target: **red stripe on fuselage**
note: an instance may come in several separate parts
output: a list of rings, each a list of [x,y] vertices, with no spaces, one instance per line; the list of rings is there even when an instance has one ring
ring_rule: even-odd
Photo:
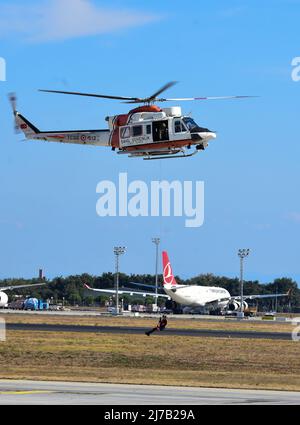
[[[191,145],[192,140],[178,140],[180,141],[175,141],[155,142],[149,143],[141,145],[126,147],[122,147],[122,150],[131,151],[135,151],[149,149],[164,149],[179,148]]]

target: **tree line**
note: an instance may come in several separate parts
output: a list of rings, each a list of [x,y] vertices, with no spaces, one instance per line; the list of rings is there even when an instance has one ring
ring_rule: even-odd
[[[115,289],[115,275],[112,273],[104,273],[100,276],[94,276],[89,274],[73,275],[66,277],[56,277],[51,280],[45,280],[46,285],[39,288],[18,289],[16,293],[22,296],[29,296],[49,300],[54,304],[61,303],[72,306],[77,305],[81,306],[83,305],[87,306],[103,304],[110,298],[109,295],[99,295],[88,290],[83,286],[86,284],[91,287],[106,289]],[[297,311],[300,307],[300,290],[296,282],[289,278],[284,277],[276,279],[268,284],[262,284],[258,281],[244,281],[244,295],[258,294],[285,293],[292,288],[291,298],[278,298],[277,303],[278,311]],[[222,276],[216,276],[212,274],[202,274],[186,280],[176,277],[177,283],[188,285],[217,286],[227,289],[231,295],[239,295],[240,291],[240,283],[238,278],[230,278]],[[147,274],[145,275],[133,274],[129,275],[121,273],[119,281],[120,289],[137,289],[132,282],[150,285],[155,285],[155,276]],[[5,279],[0,281],[0,291],[2,286],[33,284],[40,282],[39,279]],[[154,297],[122,296],[125,303],[140,304],[149,304],[154,303]],[[274,300],[268,299],[263,299],[259,301],[259,310],[270,309],[274,306]],[[165,299],[161,298],[158,303],[161,305],[165,305]],[[10,294],[10,299],[14,299],[14,290]],[[162,282],[162,275],[159,275],[159,282]],[[163,294],[161,283],[160,288]],[[147,292],[151,292],[151,288]]]

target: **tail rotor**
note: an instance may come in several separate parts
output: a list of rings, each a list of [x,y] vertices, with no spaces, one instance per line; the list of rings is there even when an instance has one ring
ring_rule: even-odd
[[[16,93],[11,93],[8,95],[9,99],[9,100],[11,104],[14,114],[17,112],[16,109],[17,100]]]
[[[15,93],[11,93],[8,95],[9,99],[14,115],[14,116],[16,119],[17,112],[17,97]],[[16,134],[20,134],[21,132],[18,124],[16,120],[15,118],[15,120],[14,124],[15,132]]]

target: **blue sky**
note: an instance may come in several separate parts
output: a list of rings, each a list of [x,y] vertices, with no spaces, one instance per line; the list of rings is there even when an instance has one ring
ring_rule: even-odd
[[[32,277],[41,266],[49,277],[87,272],[95,274],[114,270],[112,250],[115,244],[127,245],[127,253],[122,259],[122,270],[128,273],[155,273],[155,253],[151,238],[158,235],[162,240],[161,247],[169,251],[175,272],[184,277],[209,272],[237,277],[239,268],[237,249],[241,247],[251,248],[251,256],[247,259],[246,278],[267,281],[276,277],[287,276],[300,280],[299,257],[300,213],[299,182],[299,102],[300,84],[292,81],[291,59],[300,55],[299,30],[300,1],[293,0],[184,2],[175,0],[162,2],[118,1],[105,2],[94,0],[54,0],[25,2],[0,0],[0,54],[7,62],[7,82],[0,82],[0,148],[1,233],[0,256],[0,277]],[[242,101],[188,102],[181,105],[185,113],[191,113],[199,124],[217,131],[218,137],[206,151],[190,159],[171,161],[144,161],[118,156],[109,149],[22,141],[23,136],[14,134],[12,117],[6,94],[14,90],[18,96],[18,109],[39,127],[45,130],[88,128],[106,128],[105,116],[127,112],[127,105],[113,101],[58,96],[39,93],[38,88],[84,91],[130,96],[146,96],[172,79],[180,82],[166,93],[171,97],[242,95],[257,95],[261,97]],[[101,218],[96,215],[96,184],[103,179],[117,182],[119,172],[127,172],[129,180],[200,180],[205,182],[205,221],[202,227],[194,229],[185,228],[183,218]]]

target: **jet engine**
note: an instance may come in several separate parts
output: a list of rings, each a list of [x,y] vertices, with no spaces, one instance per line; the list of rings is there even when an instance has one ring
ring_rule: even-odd
[[[241,302],[236,300],[232,302],[228,305],[228,310],[232,311],[236,311],[240,310],[241,306]],[[248,305],[247,302],[243,301],[243,306],[244,310],[248,309]]]
[[[8,297],[6,293],[2,292],[0,292],[0,308],[6,307],[8,303]]]

